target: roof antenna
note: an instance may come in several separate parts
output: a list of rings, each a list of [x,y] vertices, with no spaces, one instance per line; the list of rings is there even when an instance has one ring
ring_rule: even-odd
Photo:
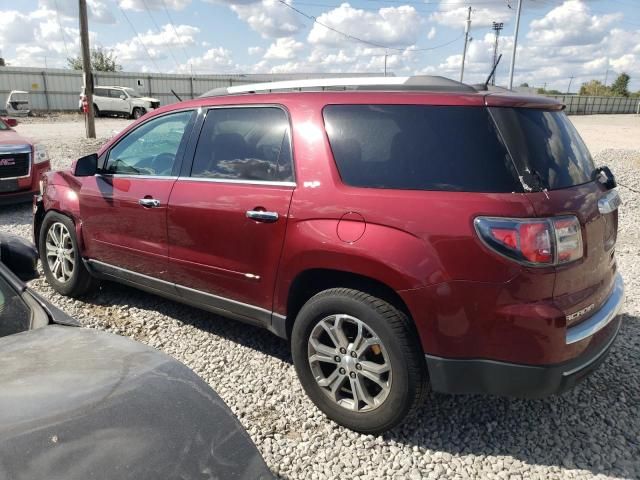
[[[489,75],[484,83],[484,88],[482,89],[486,90],[488,89],[488,85],[492,78],[495,74],[495,71],[502,57],[502,54],[500,54],[497,59]]]
[[[173,95],[181,102],[182,100],[180,96],[172,89],[170,90]]]

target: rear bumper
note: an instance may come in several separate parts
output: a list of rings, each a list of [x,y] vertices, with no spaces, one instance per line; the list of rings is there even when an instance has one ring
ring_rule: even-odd
[[[559,364],[545,365],[528,365],[484,359],[455,359],[426,355],[426,361],[433,390],[444,393],[459,394],[480,393],[529,398],[539,398],[569,390],[593,372],[605,359],[618,334],[621,324],[621,318],[617,315],[623,303],[624,291],[622,279],[618,274],[610,296],[600,310],[583,322],[567,330],[566,341],[568,345],[598,336],[598,342],[593,342],[577,357]]]

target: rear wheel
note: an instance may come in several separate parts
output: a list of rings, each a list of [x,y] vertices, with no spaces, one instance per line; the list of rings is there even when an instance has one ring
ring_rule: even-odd
[[[295,368],[306,392],[312,400],[329,418],[350,429],[369,434],[377,434],[389,430],[402,421],[421,401],[426,388],[426,367],[421,349],[410,329],[408,316],[388,302],[361,291],[340,288],[326,290],[314,296],[304,305],[295,321],[292,334],[292,351]]]
[[[93,107],[94,111],[94,117],[97,118],[101,116],[101,113],[98,107],[94,103]]]
[[[40,230],[39,245],[40,257],[45,275],[49,284],[58,292],[64,295],[74,297],[84,295],[96,286],[97,282],[90,274],[82,261],[75,232],[75,227],[71,219],[56,212],[50,212],[45,217]]]

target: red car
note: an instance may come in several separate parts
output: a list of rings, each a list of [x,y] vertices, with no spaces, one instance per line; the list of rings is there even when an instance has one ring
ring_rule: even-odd
[[[7,119],[0,117],[0,205],[14,203],[32,201],[34,194],[39,193],[39,181],[43,173],[50,170],[50,162],[45,146],[33,142],[20,136],[13,129],[17,124],[16,119]]]
[[[47,279],[58,292],[72,296],[84,295],[100,279],[113,280],[271,330],[290,341],[295,368],[308,395],[332,420],[360,432],[379,433],[392,428],[419,404],[428,387],[440,392],[540,397],[570,388],[601,364],[620,329],[619,309],[623,300],[623,284],[615,263],[618,197],[613,177],[607,168],[596,169],[587,149],[557,102],[544,98],[492,93],[439,77],[377,78],[273,83],[214,90],[201,98],[165,107],[143,117],[93,155],[78,160],[70,170],[45,175],[43,197],[35,202],[34,233]]]

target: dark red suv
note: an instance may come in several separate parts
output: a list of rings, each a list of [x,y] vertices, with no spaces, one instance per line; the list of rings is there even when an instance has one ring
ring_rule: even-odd
[[[165,107],[144,116],[93,155],[78,160],[70,170],[46,175],[42,197],[36,200],[34,231],[47,279],[60,294],[83,295],[101,279],[113,280],[263,327],[290,340],[295,367],[306,392],[322,411],[339,423],[360,432],[379,433],[396,425],[420,402],[429,384],[434,391],[453,393],[485,393],[534,397],[560,392],[576,384],[603,361],[619,330],[623,287],[614,256],[619,198],[609,169],[595,169],[590,154],[558,103],[545,98],[489,92],[438,77],[377,78],[274,83],[215,90],[201,98]]]

